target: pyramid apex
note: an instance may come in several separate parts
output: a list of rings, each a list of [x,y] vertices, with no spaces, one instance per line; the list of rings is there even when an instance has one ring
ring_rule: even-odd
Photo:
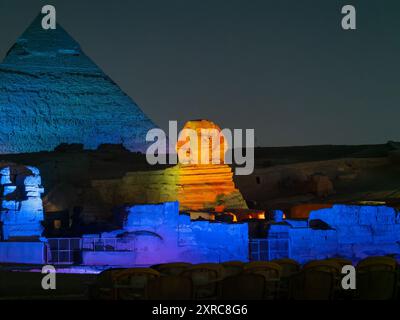
[[[42,24],[43,14],[39,13],[28,27],[9,50],[2,64],[17,68],[21,67],[25,68],[30,67],[57,68],[57,67],[77,69],[88,68],[94,69],[98,67],[83,53],[80,46],[63,28],[58,22],[55,29],[43,29]]]
[[[131,99],[98,67],[84,54],[79,45],[59,24],[56,29],[43,29],[41,25],[41,16],[40,14],[17,40],[0,66],[0,138],[0,154],[50,151],[62,144],[81,144],[87,149],[94,149],[103,144],[122,144],[127,150],[144,152],[147,147],[146,135],[155,125]]]

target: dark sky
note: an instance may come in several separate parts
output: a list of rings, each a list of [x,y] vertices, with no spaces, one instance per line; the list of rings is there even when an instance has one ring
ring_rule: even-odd
[[[361,1],[317,0],[270,1],[266,0],[141,0],[96,0],[41,1],[37,0],[0,0],[0,55],[1,59],[17,38],[31,22],[45,4],[56,5],[58,22],[80,43],[83,49],[127,94],[131,96],[157,125],[166,129],[169,120],[178,120],[181,125],[188,119],[209,118],[222,127],[237,128],[254,128],[256,132],[256,144],[262,146],[325,144],[358,144],[383,143],[389,140],[400,140],[400,0],[365,0]],[[357,8],[357,31],[345,31],[341,29],[341,6],[352,3]]]

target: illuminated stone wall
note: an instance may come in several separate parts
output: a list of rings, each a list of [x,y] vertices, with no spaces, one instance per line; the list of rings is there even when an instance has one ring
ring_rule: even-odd
[[[46,263],[46,247],[44,242],[0,242],[0,262],[3,263],[31,264],[42,265]]]
[[[286,220],[285,224],[279,227],[285,228],[290,242],[290,257],[302,262],[315,259],[321,259],[338,256],[347,258],[357,261],[368,256],[375,255],[400,254],[400,216],[396,209],[385,206],[351,205],[333,205],[332,208],[328,208],[311,211],[307,225],[301,224],[297,221]]]
[[[138,205],[124,208],[121,221],[122,229],[117,231],[102,234],[102,238],[110,238],[119,237],[123,247],[125,242],[126,249],[135,248],[131,253],[122,253],[120,262],[116,256],[113,264],[126,264],[128,260],[130,265],[147,265],[160,263],[182,261],[195,263],[208,262],[218,262],[232,260],[248,261],[248,224],[229,224],[204,221],[190,221],[190,216],[179,214],[179,205],[176,201],[162,204],[154,205]],[[107,252],[98,252],[83,251],[84,264],[98,265],[109,264]]]
[[[0,172],[0,183],[3,190],[2,201],[2,206],[0,214],[0,220],[2,223],[1,231],[3,240],[7,240],[10,238],[39,238],[43,230],[41,223],[44,219],[41,195],[44,191],[41,185],[41,177],[38,169],[33,167],[27,167],[14,165],[10,165],[2,168]]]

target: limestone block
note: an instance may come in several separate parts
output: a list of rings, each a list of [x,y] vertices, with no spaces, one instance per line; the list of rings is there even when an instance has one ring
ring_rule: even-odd
[[[386,243],[395,243],[399,241],[400,241],[400,225],[396,224],[388,225],[390,224],[377,224],[372,227],[373,242],[377,244]]]
[[[337,255],[341,257],[349,259],[353,261],[357,259],[357,252],[353,249],[355,248],[359,245],[356,244],[340,243],[338,245]]]
[[[329,252],[333,252],[337,249],[338,239],[338,235],[336,230],[312,230],[311,232],[312,242],[312,246],[314,251]]]
[[[315,230],[308,228],[296,228],[290,230],[289,234],[290,240],[290,256],[295,257],[301,261],[306,261],[307,259],[311,259],[324,258],[335,255],[338,249],[338,236],[336,230]]]
[[[291,227],[289,224],[284,223],[280,223],[278,224],[270,224],[268,230],[268,234],[269,236],[273,236],[275,234],[288,234]]]
[[[393,208],[385,206],[377,206],[376,209],[376,220],[378,224],[382,224],[391,225],[395,223],[397,214],[396,210]]]
[[[312,230],[308,228],[294,228],[296,229],[291,229],[289,233],[290,245],[290,251],[291,257],[296,257],[298,258],[303,255],[306,256],[311,256],[312,246],[312,233],[311,235]]]
[[[10,263],[29,264],[44,265],[46,262],[46,250],[44,242],[0,242],[0,263]]]
[[[325,222],[332,227],[335,227],[339,225],[353,225],[358,223],[359,217],[359,208],[360,207],[356,206],[334,205],[332,208],[322,209],[310,212],[309,220],[319,219]]]
[[[359,216],[359,224],[362,225],[372,225],[377,223],[377,211],[375,207],[371,206],[362,206],[360,207]]]
[[[9,239],[11,237],[15,238],[16,237],[39,237],[42,233],[44,228],[40,225],[42,224],[34,223],[16,223],[12,224],[6,224],[2,226],[3,230],[3,236],[5,240]]]
[[[341,226],[337,228],[338,238],[338,242],[341,244],[353,244],[372,243],[373,239],[372,228],[369,226],[354,225],[350,226],[346,225],[347,226]]]

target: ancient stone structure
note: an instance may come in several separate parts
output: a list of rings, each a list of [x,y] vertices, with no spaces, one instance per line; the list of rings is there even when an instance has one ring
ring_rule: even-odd
[[[230,167],[226,165],[199,165],[189,166],[181,165],[175,168],[178,177],[177,184],[177,197],[180,203],[182,210],[194,210],[224,208],[238,209],[243,208],[247,208],[246,204],[239,190],[235,188],[232,171]]]
[[[88,221],[94,221],[96,217],[106,216],[111,212],[111,208],[126,203],[149,204],[155,204],[163,202],[179,201],[180,210],[214,210],[219,207],[233,209],[246,209],[247,205],[238,189],[236,189],[232,178],[233,173],[230,167],[226,165],[204,165],[200,166],[178,165],[164,170],[133,172],[129,172],[121,179],[98,180],[92,181],[92,187],[86,196],[86,202],[89,208],[93,208],[97,201],[105,211],[102,213],[98,211],[94,212],[88,211],[84,212],[84,219]],[[89,206],[92,201],[93,205]]]
[[[240,192],[234,185],[232,168],[224,163],[224,150],[226,150],[227,144],[223,135],[219,135],[217,143],[222,146],[216,147],[206,136],[201,136],[202,130],[215,130],[219,134],[222,130],[214,123],[207,120],[194,120],[187,123],[183,129],[192,129],[198,140],[198,144],[192,145],[192,141],[180,138],[177,145],[177,151],[188,143],[190,147],[185,149],[189,154],[188,159],[198,158],[198,163],[204,154],[209,158],[209,164],[186,162],[160,170],[153,170],[128,172],[120,179],[94,180],[90,183],[92,187],[86,194],[86,207],[100,207],[104,213],[87,210],[82,214],[86,221],[94,221],[96,216],[106,217],[111,211],[110,209],[127,203],[136,204],[154,204],[162,202],[179,201],[179,210],[184,211],[197,211],[201,210],[220,211],[226,209],[247,209],[247,205]],[[218,165],[213,163],[220,162]]]
[[[97,180],[92,181],[92,188],[87,195],[88,202],[93,198],[93,208],[100,200],[102,209],[115,207],[127,203],[154,204],[162,202],[179,201],[180,211],[198,211],[202,210],[219,211],[226,209],[247,209],[247,205],[240,192],[234,185],[232,168],[224,163],[224,153],[227,149],[227,142],[220,129],[215,123],[207,120],[193,120],[186,123],[183,129],[191,129],[195,136],[196,142],[192,141],[193,136],[184,138],[180,137],[176,146],[179,158],[179,164],[162,170],[151,170],[126,173],[122,179]],[[85,219],[90,221],[103,214],[86,211]],[[208,158],[208,164],[204,164],[201,160],[204,157]],[[211,136],[217,139],[215,144],[210,141]],[[181,149],[189,154],[180,154]],[[212,130],[217,134],[213,136]]]
[[[42,15],[39,15],[9,51],[0,67],[0,153],[18,153],[44,151],[50,151],[62,143],[82,143],[86,149],[94,149],[102,143],[122,144],[132,151],[145,151],[145,137],[148,130],[155,127],[153,123],[127,95],[94,63],[84,53],[77,42],[72,39],[59,24],[56,30],[44,30],[41,26]]]
[[[228,142],[224,136],[220,127],[210,120],[190,120],[184,126],[178,139],[176,147],[179,159],[181,164],[225,164],[225,154],[228,149]],[[194,137],[188,132],[185,131],[192,131]]]
[[[13,165],[6,165],[1,168],[0,172],[1,178],[0,183],[2,191],[2,205],[0,215],[2,239],[7,240],[11,239],[15,240],[23,238],[34,238],[38,239],[42,234],[43,228],[41,223],[44,219],[41,195],[44,191],[41,185],[41,178],[38,168]]]
[[[289,251],[284,254],[303,263],[309,260],[340,256],[356,261],[372,255],[400,255],[400,217],[397,209],[382,205],[333,205],[332,207],[311,211],[308,220],[285,220],[285,222],[271,225],[268,232],[268,237],[284,239],[290,242]]]
[[[144,205],[128,206],[122,209],[121,230],[102,234],[98,236],[86,236],[83,241],[84,248],[83,255],[83,263],[87,265],[147,265],[179,261],[195,263],[210,262],[220,262],[234,260],[248,261],[248,225],[239,223],[233,224],[220,223],[205,221],[191,221],[189,216],[179,214],[179,205],[176,201],[155,205]],[[93,245],[98,241],[117,237],[121,239],[115,244],[109,243],[110,251],[93,251]]]

